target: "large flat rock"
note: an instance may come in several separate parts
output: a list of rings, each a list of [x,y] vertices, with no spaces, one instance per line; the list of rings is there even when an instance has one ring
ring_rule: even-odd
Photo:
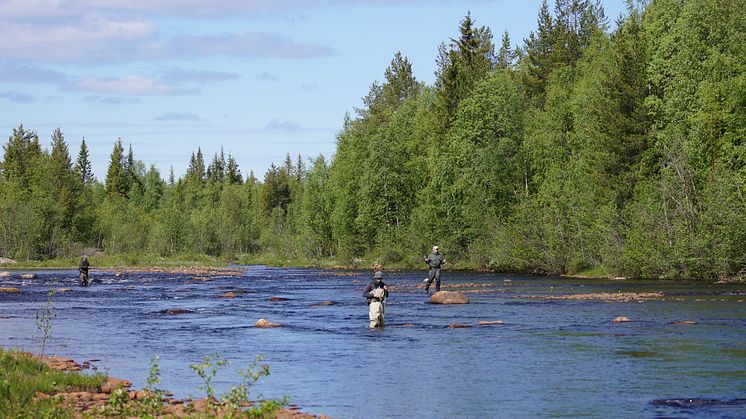
[[[469,299],[463,293],[452,291],[439,291],[430,296],[430,303],[437,304],[469,304]]]

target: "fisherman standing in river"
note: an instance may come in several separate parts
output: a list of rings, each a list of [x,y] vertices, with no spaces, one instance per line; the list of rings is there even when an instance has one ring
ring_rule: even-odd
[[[89,278],[88,273],[90,265],[87,255],[83,255],[79,266],[80,278],[80,285],[84,286],[88,286]]]
[[[439,252],[439,247],[437,246],[433,246],[431,254],[425,258],[425,262],[428,264],[429,268],[428,278],[425,280],[426,284],[425,289],[429,295],[429,288],[433,281],[435,281],[436,292],[440,291],[441,284],[440,277],[440,273],[441,267],[446,261],[444,255]]]
[[[387,286],[382,280],[384,274],[380,271],[376,271],[372,281],[368,284],[364,290],[363,295],[366,298],[369,309],[370,328],[383,327],[384,323],[385,300],[389,295]]]

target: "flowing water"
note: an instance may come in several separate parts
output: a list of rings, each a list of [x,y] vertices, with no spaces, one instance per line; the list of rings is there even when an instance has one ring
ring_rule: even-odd
[[[216,385],[222,392],[239,379],[236,372],[262,353],[272,372],[252,389],[252,395],[275,398],[287,395],[304,411],[341,418],[396,417],[682,417],[746,417],[746,286],[683,282],[607,281],[491,274],[444,272],[444,287],[468,292],[469,305],[430,305],[421,284],[424,271],[387,273],[384,280],[393,288],[386,309],[386,327],[381,330],[367,330],[367,308],[361,295],[371,272],[344,272],[247,266],[243,275],[215,277],[210,281],[193,281],[190,275],[141,273],[123,276],[92,271],[92,278],[102,281],[86,288],[75,286],[76,271],[41,271],[36,279],[24,280],[17,275],[0,279],[0,286],[23,288],[21,294],[0,294],[0,346],[39,351],[35,313],[46,304],[48,289],[67,287],[72,290],[53,296],[55,316],[48,353],[70,356],[79,362],[94,359],[99,372],[132,380],[138,388],[145,386],[151,356],[159,355],[162,374],[160,387],[171,390],[177,397],[200,396],[199,379],[188,365],[199,363],[205,355],[217,353],[234,363],[217,374]],[[665,298],[638,302],[551,300],[533,297],[614,291],[631,292],[665,292]],[[260,317],[283,325],[279,328],[261,329],[253,326]],[[171,315],[162,312],[168,309],[187,309],[194,313]],[[479,321],[503,320],[503,325],[479,326]],[[626,316],[634,322],[612,323],[616,316]],[[237,298],[219,297],[227,291],[237,292]],[[472,327],[449,328],[453,323]],[[686,320],[696,324],[673,324]],[[332,305],[314,305],[328,300]]]

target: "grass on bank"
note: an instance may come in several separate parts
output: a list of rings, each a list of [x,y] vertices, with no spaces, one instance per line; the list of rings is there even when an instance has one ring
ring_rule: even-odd
[[[77,373],[69,373],[53,370],[27,353],[14,350],[0,349],[0,415],[11,418],[22,417],[73,417],[73,412],[60,406],[59,401],[49,398],[41,400],[37,398],[37,392],[51,395],[62,392],[81,391],[97,391],[107,378],[104,374],[89,375]]]
[[[92,268],[115,267],[160,266],[225,266],[230,262],[226,259],[207,255],[189,253],[173,255],[166,257],[134,253],[123,253],[110,255],[89,255]],[[38,260],[18,261],[12,264],[0,264],[1,269],[77,269],[80,262],[80,256],[74,257],[63,257],[45,260]]]
[[[166,410],[163,400],[166,392],[155,387],[160,382],[160,370],[156,358],[151,360],[150,373],[144,398],[132,399],[124,389],[115,389],[105,405],[82,412],[77,412],[63,406],[61,398],[52,396],[57,394],[83,391],[97,394],[107,378],[104,374],[87,375],[79,372],[63,372],[54,370],[28,353],[0,348],[0,418],[71,418],[75,417],[94,418],[102,417],[121,418],[144,417],[174,417],[173,413]],[[204,362],[190,366],[203,380],[203,384],[198,387],[206,392],[206,406],[200,409],[188,402],[179,417],[202,418],[222,417],[229,418],[275,418],[283,407],[289,403],[288,397],[277,400],[271,399],[253,403],[249,400],[249,390],[262,377],[269,375],[269,365],[259,363],[264,358],[258,357],[246,369],[238,370],[243,382],[234,386],[225,394],[218,394],[211,384],[220,368],[231,363],[216,355],[206,356]],[[39,397],[40,393],[53,397]]]

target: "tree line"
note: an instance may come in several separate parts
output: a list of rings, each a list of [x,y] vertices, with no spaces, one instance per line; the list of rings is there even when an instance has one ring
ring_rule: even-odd
[[[592,272],[647,278],[711,278],[739,276],[746,267],[746,80],[746,0],[658,0],[629,3],[628,10],[611,25],[600,3],[587,0],[558,0],[540,5],[536,29],[516,47],[506,31],[496,45],[491,30],[468,14],[459,23],[457,34],[438,47],[436,81],[431,86],[414,79],[411,62],[398,52],[352,116],[346,114],[333,158],[287,158],[258,179],[251,173],[244,178],[235,159],[221,151],[207,164],[200,148],[193,153],[185,175],[164,180],[156,166],[147,167],[116,141],[104,183],[93,178],[85,141],[73,163],[61,130],[54,131],[50,151],[43,150],[35,131],[16,127],[5,145],[0,178],[0,255],[30,259],[72,255],[86,247],[102,248],[106,253],[135,252],[166,256],[187,252],[232,257],[251,253],[293,260],[374,260],[384,264],[417,265],[429,247],[437,243],[455,262],[498,270],[558,274]]]

